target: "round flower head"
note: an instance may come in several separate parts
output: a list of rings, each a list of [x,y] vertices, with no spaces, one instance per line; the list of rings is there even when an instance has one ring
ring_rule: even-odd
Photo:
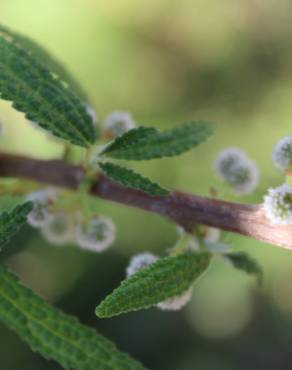
[[[103,217],[98,217],[90,220],[85,228],[82,223],[77,225],[75,233],[76,242],[81,248],[86,249],[91,251],[100,252],[105,250],[110,247],[113,242],[115,238],[115,227],[113,223],[110,219]]]
[[[229,148],[220,152],[214,164],[215,171],[220,178],[224,180],[233,187],[234,191],[238,194],[246,194],[250,193],[257,187],[259,179],[259,173],[256,164],[246,156],[246,155],[242,150],[235,148]]]
[[[266,216],[275,224],[292,224],[292,186],[290,185],[284,184],[276,188],[272,188],[268,190],[268,194],[264,198],[264,203],[263,205]]]
[[[53,189],[49,188],[41,190],[32,192],[27,195],[26,199],[33,202],[33,207],[32,211],[28,214],[27,219],[28,223],[32,226],[38,228],[43,226],[50,221],[52,215],[49,210],[49,206],[55,201],[57,197],[57,192]]]
[[[191,288],[189,289],[180,295],[172,298],[170,298],[158,304],[156,306],[162,310],[174,311],[179,310],[185,306],[190,300],[192,295],[192,290]]]
[[[145,252],[134,256],[132,257],[126,271],[127,278],[131,276],[140,270],[145,268],[152,264],[158,260],[158,257],[153,254],[149,252]]]
[[[104,127],[106,132],[107,132],[113,137],[115,137],[121,135],[130,130],[136,127],[136,125],[131,115],[127,112],[122,112],[117,111],[110,113],[106,118]]]
[[[288,137],[285,137],[278,141],[274,148],[272,155],[272,159],[276,167],[277,167],[283,170],[288,169],[292,164],[292,136]]]
[[[73,226],[72,221],[68,215],[61,213],[57,213],[53,214],[49,221],[41,228],[41,232],[43,236],[50,244],[57,245],[64,245],[73,241]]]

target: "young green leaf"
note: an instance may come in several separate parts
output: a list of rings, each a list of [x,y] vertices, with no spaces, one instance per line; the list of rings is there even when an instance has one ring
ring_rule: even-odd
[[[96,315],[101,318],[110,317],[131,311],[148,308],[157,304],[167,299],[178,296],[188,290],[197,278],[205,271],[209,264],[210,260],[210,254],[206,253],[189,253],[172,257],[162,258],[148,267],[139,271],[121,283],[121,285],[102,301],[96,309]]]
[[[96,370],[100,369],[113,370],[146,370],[143,366],[125,354],[118,351],[114,344],[99,334],[94,330],[79,323],[74,317],[67,315],[59,310],[52,307],[46,303],[39,297],[30,290],[21,285],[16,277],[0,265],[0,320],[18,334],[34,351],[39,351],[46,359],[53,359],[66,369],[85,370]]]
[[[59,79],[51,72],[31,53],[22,48],[14,38],[0,31],[0,98],[13,102],[13,107],[17,110],[25,113],[27,119],[34,122],[42,128],[63,139],[80,146],[87,147],[94,143],[96,139],[96,134],[94,125],[91,118],[86,112],[85,107],[72,91]]]
[[[101,153],[102,154],[106,153],[109,151],[113,151],[117,150],[121,148],[127,148],[135,143],[139,143],[142,140],[144,140],[148,138],[153,135],[156,135],[160,132],[156,129],[151,127],[147,127],[141,126],[140,127],[134,128],[117,137],[107,145]]]
[[[153,129],[140,128],[131,130],[116,139],[107,145],[101,153],[101,154],[112,158],[128,160],[148,160],[158,158],[175,156],[187,151],[205,141],[213,132],[213,125],[209,123],[199,122],[190,122],[170,130],[163,132]]]
[[[17,206],[9,212],[5,211],[0,214],[0,247],[6,243],[19,229],[26,221],[26,218],[29,212],[32,210],[33,206],[32,202],[27,202]]]
[[[101,162],[98,164],[106,176],[115,181],[129,188],[135,189],[143,191],[148,194],[155,196],[155,195],[160,196],[164,196],[169,194],[169,191],[165,189],[158,184],[153,182],[149,179],[137,173],[130,169],[125,168],[108,162],[107,163]]]
[[[84,101],[88,100],[87,96],[79,84],[63,65],[53,58],[49,52],[36,42],[28,37],[13,31],[6,27],[0,24],[0,34],[6,35],[11,37],[14,41],[26,50],[32,52],[34,56],[38,58],[40,62],[44,64],[49,70],[55,74],[62,80],[69,84],[79,97]]]
[[[243,252],[234,253],[236,252],[232,253],[228,253],[224,255],[231,263],[234,267],[243,271],[256,277],[259,283],[261,283],[263,278],[263,273],[261,268],[257,262],[257,261],[250,257],[247,253]]]

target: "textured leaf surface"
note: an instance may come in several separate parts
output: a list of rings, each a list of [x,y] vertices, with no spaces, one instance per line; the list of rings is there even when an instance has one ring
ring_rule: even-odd
[[[106,176],[115,181],[129,188],[137,189],[154,196],[157,195],[164,196],[169,194],[169,191],[165,189],[158,184],[153,182],[149,179],[137,173],[130,169],[125,168],[111,163],[102,163],[102,162],[98,164]]]
[[[139,271],[135,274],[121,283],[122,284],[103,300],[96,309],[96,315],[101,318],[114,316],[131,311],[148,308],[157,304],[167,299],[172,298],[181,294],[187,290],[209,265],[210,259],[210,254],[206,253],[190,253],[172,257],[162,258],[148,267]]]
[[[213,125],[209,123],[199,122],[190,122],[173,129],[163,132],[159,132],[158,130],[149,128],[143,128],[131,130],[119,137],[108,145],[106,147],[101,154],[114,158],[128,160],[148,160],[158,158],[175,156],[187,151],[204,141],[213,133]]]
[[[21,46],[28,51],[32,52],[49,70],[57,75],[64,81],[68,83],[82,100],[87,101],[87,96],[79,84],[63,65],[53,58],[49,52],[36,42],[29,38],[23,35],[13,31],[2,25],[0,25],[0,33],[5,34],[12,37],[15,43],[17,43]]]
[[[20,44],[7,34],[0,31],[0,97],[5,100],[12,101],[15,109],[24,113],[27,119],[35,123],[44,129],[59,137],[72,143],[83,147],[87,147],[94,143],[96,139],[96,133],[92,120],[86,111],[84,106],[74,93],[58,78],[51,72],[35,57],[29,52],[22,48]]]
[[[81,324],[73,317],[65,314],[59,310],[52,307],[45,302],[31,291],[20,284],[15,276],[9,272],[2,266],[0,266],[0,319],[13,330],[34,350],[40,352],[46,359],[53,359],[61,364],[65,369],[86,370],[145,370],[139,363],[132,359],[127,355],[119,352],[111,342],[97,333],[96,331]]]
[[[257,262],[257,261],[252,258],[246,253],[242,252],[237,252],[239,253],[229,253],[225,254],[225,257],[231,262],[234,267],[243,271],[256,277],[259,283],[261,283],[263,278],[263,273],[261,268]]]
[[[27,214],[33,209],[33,205],[30,201],[25,203],[17,206],[10,211],[5,211],[0,214],[0,248],[13,236],[26,221]]]

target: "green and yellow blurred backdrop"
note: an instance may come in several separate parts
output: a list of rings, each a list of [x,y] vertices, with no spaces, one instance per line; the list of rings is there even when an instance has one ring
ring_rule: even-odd
[[[138,123],[166,128],[191,119],[203,119],[217,123],[217,133],[200,148],[177,158],[139,164],[137,168],[168,187],[208,195],[210,187],[216,187],[221,198],[244,202],[260,202],[267,188],[281,183],[284,179],[271,163],[271,151],[277,139],[292,132],[292,2],[288,0],[27,0],[0,0],[0,22],[31,37],[43,45],[70,69],[88,93],[101,121],[112,110],[130,110]],[[47,245],[36,232],[27,227],[15,238],[9,247],[20,252],[1,258],[22,277],[23,281],[55,305],[76,316],[116,342],[119,348],[128,352],[153,370],[193,370],[292,369],[292,252],[227,233],[223,234],[223,240],[233,245],[234,249],[249,251],[263,265],[265,280],[263,287],[258,289],[254,280],[236,271],[221,261],[216,261],[194,289],[193,300],[181,313],[164,313],[155,309],[130,314],[107,320],[99,320],[94,315],[95,306],[124,276],[125,265],[132,254],[147,250],[162,254],[176,240],[175,226],[157,216],[95,199],[95,207],[103,214],[112,216],[117,225],[117,239],[112,249],[100,255],[80,251],[76,246],[58,248]],[[239,146],[257,161],[261,174],[260,186],[254,195],[238,199],[213,175],[212,164],[218,150],[228,146]],[[59,158],[62,146],[29,126],[21,114],[15,112],[8,103],[0,102],[0,119],[5,128],[5,137],[0,140],[1,150],[20,153],[40,158]],[[0,370],[56,370],[61,368],[55,363],[46,361],[32,352],[11,332],[0,325]]]

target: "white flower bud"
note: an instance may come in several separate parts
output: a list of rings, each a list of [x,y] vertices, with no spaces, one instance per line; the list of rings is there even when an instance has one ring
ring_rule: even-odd
[[[213,242],[218,242],[220,237],[221,232],[220,231],[219,229],[212,227],[208,227],[204,238],[206,241]]]
[[[132,257],[126,271],[127,278],[131,276],[140,270],[145,268],[152,264],[158,260],[158,257],[151,253],[147,252],[132,256],[134,257]]]
[[[51,220],[52,215],[48,207],[56,200],[57,196],[57,192],[51,188],[41,190],[32,192],[28,194],[26,198],[28,201],[32,201],[34,205],[32,211],[28,214],[27,219],[28,223],[32,226],[38,228],[43,226]]]
[[[114,137],[121,135],[130,130],[136,127],[136,124],[131,115],[127,112],[122,112],[117,111],[110,113],[106,118],[104,127],[106,132],[108,132]]]
[[[200,249],[200,243],[197,237],[195,236],[191,237],[188,241],[188,242],[186,246],[186,252],[198,252]]]
[[[197,236],[189,234],[188,233],[188,238],[187,243],[185,246],[185,252],[195,252],[199,251],[200,247],[200,244],[198,239]],[[177,231],[179,238],[183,238],[186,234],[186,232],[183,227],[179,226],[177,227]],[[170,253],[178,246],[175,246],[169,249],[169,253]],[[178,243],[180,242],[179,240]]]
[[[266,216],[275,224],[292,224],[292,185],[284,184],[276,188],[272,188],[268,190],[268,194],[264,196],[264,201],[263,205]]]
[[[115,239],[115,227],[111,219],[103,217],[98,217],[90,220],[88,226],[86,227],[81,223],[77,225],[75,232],[75,236],[77,244],[82,248],[92,251],[99,252],[103,251],[109,248],[112,244]]]
[[[64,213],[59,213],[53,214],[49,221],[41,228],[41,232],[44,238],[50,243],[54,245],[64,245],[69,243],[73,241],[73,237],[74,233],[73,228],[73,224],[72,220],[69,216]]]
[[[292,164],[292,138],[291,136],[289,137],[285,137],[278,141],[274,148],[272,155],[272,159],[276,167],[277,167],[283,170],[288,169]]]
[[[190,300],[192,295],[192,290],[191,288],[189,289],[180,295],[172,298],[170,298],[158,304],[156,306],[162,310],[174,311],[179,310],[185,306]]]
[[[257,187],[259,180],[259,174],[258,169],[255,163],[247,157],[245,153],[241,150],[236,148],[229,148],[220,152],[214,164],[215,171],[220,178],[224,180],[233,187],[234,191],[238,194],[246,194],[250,193]]]
[[[200,238],[202,238],[206,241],[214,243],[219,241],[220,236],[221,232],[219,229],[212,227],[202,226],[202,230],[200,233]],[[185,248],[186,252],[196,252],[200,250],[200,242],[198,236],[189,234],[187,244]],[[184,236],[186,232],[185,232],[183,228],[179,226],[178,228],[177,226],[177,231],[180,238]]]

